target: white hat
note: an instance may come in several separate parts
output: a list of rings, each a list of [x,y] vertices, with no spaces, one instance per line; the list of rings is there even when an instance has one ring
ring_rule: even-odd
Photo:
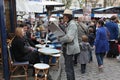
[[[65,9],[63,14],[67,14],[72,15],[72,11],[69,9]]]

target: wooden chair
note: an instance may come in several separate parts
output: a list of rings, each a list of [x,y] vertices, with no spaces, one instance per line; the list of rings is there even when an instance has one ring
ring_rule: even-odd
[[[9,43],[7,46],[8,50],[9,60],[9,64],[10,76],[10,80],[15,77],[25,77],[25,80],[28,80],[28,68],[29,62],[27,61],[23,62],[19,62],[15,61],[13,56],[11,52],[11,45]],[[17,70],[19,69],[24,71],[24,75],[23,73],[21,74],[20,75],[18,71]],[[15,74],[16,73],[18,74]]]
[[[59,54],[55,54],[50,57],[49,61],[49,65],[54,66],[58,66],[59,69],[59,59],[61,55],[61,53],[57,53]],[[54,63],[52,63],[52,58],[55,57],[56,58],[56,62]]]
[[[48,73],[50,66],[48,64],[42,63],[36,63],[35,65],[34,63],[35,73],[35,80],[48,80],[48,79],[47,76],[48,78]],[[41,73],[42,76],[38,75]]]

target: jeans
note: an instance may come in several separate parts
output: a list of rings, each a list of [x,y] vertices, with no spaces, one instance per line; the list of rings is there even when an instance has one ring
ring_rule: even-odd
[[[99,66],[103,65],[103,59],[105,55],[105,51],[104,53],[96,53],[97,63],[98,61],[98,66]]]
[[[65,61],[65,69],[67,77],[67,80],[75,80],[74,67],[73,55],[67,55],[66,53],[66,49],[64,49],[63,52],[65,54],[63,54]]]

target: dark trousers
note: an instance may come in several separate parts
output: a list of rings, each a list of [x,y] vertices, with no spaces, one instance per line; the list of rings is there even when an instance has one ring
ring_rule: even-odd
[[[113,41],[109,41],[110,47],[109,45],[110,49],[107,54],[107,57],[110,58],[114,58],[119,55],[118,48],[118,44],[117,44]]]
[[[79,54],[80,53],[74,55],[74,59],[72,60],[74,60],[74,64],[77,64],[77,58]]]
[[[40,62],[39,53],[36,51],[32,51],[34,52],[29,53],[20,60],[27,61],[29,61],[30,65],[31,64],[39,63]]]
[[[67,55],[66,53],[66,49],[63,49],[63,55],[65,59],[65,69],[67,77],[67,80],[75,80],[74,68],[73,55]]]
[[[86,69],[86,64],[81,64],[81,73],[85,73]]]
[[[89,54],[89,62],[93,61],[92,55],[92,51],[90,51]]]

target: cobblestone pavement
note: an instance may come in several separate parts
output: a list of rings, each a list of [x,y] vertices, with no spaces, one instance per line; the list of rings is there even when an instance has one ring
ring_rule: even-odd
[[[105,58],[104,61],[104,70],[103,72],[99,72],[98,70],[97,63],[95,55],[93,55],[93,62],[87,64],[87,69],[85,74],[81,74],[80,71],[80,67],[79,63],[77,66],[74,66],[75,72],[75,74],[76,80],[120,80],[120,62],[118,61],[114,58]],[[66,77],[66,75],[64,67],[64,59],[62,55],[60,58],[60,60],[59,69],[54,67],[51,67],[50,72],[49,70],[52,80],[67,80]],[[31,70],[29,70],[30,72],[27,73],[29,73],[28,80],[34,80],[34,77],[30,76],[32,75],[31,73]],[[0,75],[0,80],[4,80],[2,77],[2,75]],[[17,79],[12,79],[15,80],[21,80],[21,78]],[[61,76],[58,75],[62,74],[61,75]],[[22,80],[24,80],[23,77]]]
[[[97,63],[95,55],[93,55],[93,62],[87,64],[87,69],[85,74],[81,74],[80,71],[80,67],[79,63],[78,65],[74,67],[75,71],[75,74],[76,80],[120,80],[120,62],[118,61],[116,60],[118,59],[112,58],[105,58],[104,61],[104,68],[103,72],[99,72],[97,65]],[[66,79],[66,75],[65,71],[64,66],[62,66],[61,79],[62,80],[68,80]],[[64,65],[64,62],[62,62],[61,65]]]
[[[57,66],[51,66],[49,70],[49,78],[51,77],[51,79],[49,79],[50,80],[52,79],[53,80],[58,80],[59,76],[60,76],[61,68]],[[34,80],[34,77],[32,75],[32,69],[28,69],[28,80]],[[0,80],[5,80],[3,77],[2,68],[0,65]],[[12,78],[12,80],[25,80],[25,78]],[[21,71],[21,70],[20,69],[20,71]],[[18,70],[18,72],[19,72],[19,71]]]

